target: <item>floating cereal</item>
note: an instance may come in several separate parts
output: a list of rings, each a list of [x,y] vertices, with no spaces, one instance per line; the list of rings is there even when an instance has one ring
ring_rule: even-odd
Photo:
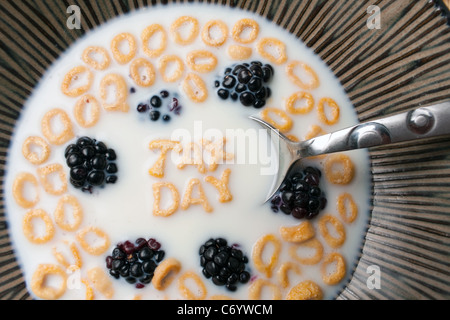
[[[272,300],[281,300],[281,291],[279,287],[273,283],[265,279],[263,279],[259,278],[252,283],[249,288],[249,298],[252,300],[263,300],[262,293],[263,289],[265,288],[269,289],[272,293]]]
[[[212,71],[216,68],[218,60],[214,54],[209,51],[205,50],[195,50],[188,53],[186,60],[188,66],[194,71],[202,73],[207,73]]]
[[[167,35],[165,29],[161,25],[157,24],[153,24],[144,29],[141,35],[141,39],[143,46],[143,50],[146,55],[151,58],[155,58],[160,56],[166,48],[167,44]],[[150,39],[158,33],[160,34],[160,43],[158,48],[152,49],[149,47],[149,43]]]
[[[110,244],[110,240],[108,235],[104,231],[97,227],[92,226],[88,226],[81,230],[77,233],[76,237],[82,248],[88,253],[95,256],[98,256],[104,253],[109,248]]]
[[[59,199],[55,212],[55,223],[62,229],[69,232],[74,231],[79,227],[83,219],[83,211],[80,204],[77,199],[77,198],[71,195],[65,195]],[[72,218],[67,218],[65,209],[66,205],[70,205],[72,212]]]
[[[312,125],[309,130],[305,137],[305,140],[308,140],[321,135],[325,135],[326,133],[320,126],[316,125]]]
[[[280,234],[282,238],[284,241],[293,242],[299,243],[310,239],[314,237],[315,235],[314,227],[312,225],[309,221],[305,221],[295,226],[284,227],[280,227]]]
[[[355,168],[353,163],[349,156],[342,154],[331,154],[325,159],[324,168],[325,175],[329,181],[333,184],[342,185],[346,185],[350,183],[353,179],[355,174]]]
[[[133,35],[129,33],[121,33],[115,36],[111,42],[111,49],[114,59],[120,64],[125,64],[129,62],[133,59],[136,54],[137,50],[137,46],[136,41]],[[120,47],[122,46],[124,41],[126,41],[128,46],[128,53],[123,53]]]
[[[289,248],[289,253],[292,258],[302,264],[309,265],[313,265],[319,263],[323,256],[323,247],[319,240],[314,238],[307,241],[300,243],[291,245]],[[311,249],[315,250],[313,255],[301,256],[298,255],[298,250],[302,248],[306,248],[307,250]]]
[[[179,142],[175,141],[167,140],[156,140],[149,143],[149,149],[153,150],[157,148],[161,150],[160,156],[155,163],[149,170],[149,174],[155,177],[160,178],[164,177],[165,162],[167,155],[168,151],[173,150],[177,152],[181,152],[182,148]]]
[[[207,87],[204,81],[197,75],[193,73],[189,73],[183,81],[182,87],[187,96],[193,101],[198,103],[203,102],[208,98],[208,92]]]
[[[102,104],[104,109],[108,111],[119,111],[126,112],[129,110],[129,106],[127,102],[128,92],[127,85],[125,79],[121,75],[117,74],[108,74],[101,80],[100,87],[100,96],[102,100]],[[111,100],[110,95],[110,91],[113,91],[114,95],[114,99]]]
[[[287,61],[286,48],[285,44],[281,41],[275,38],[262,38],[257,44],[256,48],[258,52],[261,56],[275,64],[281,65]]]
[[[278,281],[283,288],[287,288],[288,287],[290,282],[289,283],[288,273],[289,271],[293,271],[296,275],[301,275],[301,271],[298,265],[294,263],[290,262],[284,262],[279,268],[277,272],[277,277]]]
[[[90,285],[88,281],[84,279],[80,279],[81,283],[84,284],[84,285],[86,289],[85,300],[94,300],[94,296],[95,297],[93,289]]]
[[[328,214],[321,217],[319,221],[319,228],[320,232],[327,243],[333,248],[338,248],[342,246],[346,239],[346,234],[344,226],[337,218]],[[334,232],[337,236],[331,235],[328,226],[330,223],[336,231]]]
[[[191,142],[184,147],[183,155],[180,162],[177,166],[178,169],[183,169],[187,165],[192,165],[196,166],[199,172],[200,173],[204,173],[206,172],[206,168],[205,164],[203,160],[203,155],[201,146],[194,142]]]
[[[228,35],[228,28],[226,23],[220,20],[209,20],[204,26],[201,33],[202,39],[204,43],[210,46],[218,47],[222,45],[226,42]],[[213,37],[211,33],[213,28],[218,28],[222,34],[218,37]]]
[[[66,95],[70,97],[77,97],[87,92],[90,88],[92,84],[93,80],[93,74],[87,67],[83,66],[77,66],[69,71],[65,76],[62,83],[61,88],[62,92]],[[71,88],[74,81],[84,82],[79,85]],[[80,80],[80,79],[84,73],[86,78],[86,80]]]
[[[166,55],[162,57],[161,57],[158,62],[158,68],[164,81],[169,82],[174,82],[178,80],[182,77],[184,70],[184,64],[181,58],[175,55]],[[167,72],[168,66],[174,64],[175,64],[176,68],[171,73]]]
[[[285,132],[289,131],[292,127],[293,126],[293,122],[286,112],[278,108],[270,107],[266,107],[261,113],[262,120],[263,120],[270,124],[281,132]],[[281,121],[273,119],[272,115],[274,115],[281,119]]]
[[[110,58],[107,50],[102,47],[96,46],[89,46],[89,47],[85,49],[82,55],[82,57],[83,61],[91,67],[97,70],[104,70],[108,68],[110,64]],[[94,58],[93,55],[101,56],[102,59],[99,61]]]
[[[287,300],[319,300],[323,299],[323,294],[321,289],[315,282],[308,280],[300,283],[293,287],[289,292],[286,297]]]
[[[30,208],[36,205],[39,201],[38,181],[34,175],[26,172],[23,172],[18,174],[13,183],[12,192],[15,200],[17,204],[24,208]],[[24,196],[25,186],[26,183],[32,185],[34,189],[34,198],[30,200]]]
[[[36,136],[29,136],[24,142],[22,146],[22,153],[25,158],[31,163],[37,165],[41,164],[48,160],[51,150],[49,145],[43,138]],[[32,146],[38,146],[42,152],[38,153],[32,150]]]
[[[357,218],[358,214],[358,208],[351,194],[347,193],[342,193],[344,194],[339,195],[337,201],[337,208],[338,212],[343,220],[347,223],[352,223]]]
[[[130,68],[130,75],[136,84],[142,87],[148,87],[153,85],[156,77],[155,70],[151,62],[143,58],[139,58],[132,61]],[[141,70],[143,70],[143,74],[141,74]]]
[[[88,270],[87,274],[89,279],[95,288],[97,290],[102,294],[108,299],[111,299],[114,295],[114,289],[113,284],[110,278],[101,267],[95,267],[89,270]]]
[[[338,122],[340,115],[340,108],[339,106],[333,99],[329,98],[323,98],[319,101],[318,105],[317,110],[319,118],[320,121],[325,124],[330,125],[336,124]],[[331,115],[327,116],[325,109],[327,105],[331,110]]]
[[[69,246],[70,251],[74,260],[73,263],[68,262],[67,260],[59,250],[55,247],[53,247],[52,252],[54,256],[60,264],[67,268],[71,267],[77,267],[78,269],[81,268],[82,264],[81,256],[79,251],[75,243],[70,243],[70,244],[65,241],[64,243]]]
[[[189,271],[181,275],[178,280],[178,287],[181,294],[185,299],[194,300],[204,300],[207,295],[207,290],[205,285],[200,277],[196,273]],[[186,280],[191,279],[195,284],[195,290],[190,290],[186,284]]]
[[[292,61],[286,66],[286,70],[288,77],[294,84],[303,89],[308,90],[312,90],[318,88],[320,84],[319,78],[315,72],[308,64],[298,61]],[[303,74],[301,79],[296,73],[297,67],[299,70],[298,74]],[[303,77],[307,77],[305,80]],[[308,79],[310,81],[304,81]]]
[[[256,268],[261,272],[268,278],[272,277],[272,272],[276,265],[278,261],[281,249],[281,243],[279,239],[275,235],[271,234],[268,234],[258,239],[253,248],[252,257]],[[263,261],[263,253],[269,243],[271,243],[273,247],[273,252],[268,262]]]
[[[198,204],[202,205],[204,210],[207,212],[211,212],[214,210],[213,209],[209,203],[207,198],[200,181],[199,179],[194,178],[189,181],[189,182],[181,204],[181,208],[184,210],[188,209],[192,204],[194,205]],[[198,186],[198,191],[199,197],[197,198],[192,198],[192,193],[194,186]]]
[[[322,279],[325,284],[330,285],[335,285],[339,283],[345,276],[346,272],[346,266],[345,261],[341,254],[337,253],[338,252],[334,252],[327,255],[324,260],[321,266]],[[332,264],[335,264],[334,268],[334,272],[330,273],[327,272],[327,267]]]
[[[51,164],[37,169],[37,173],[42,186],[47,193],[53,195],[61,195],[67,191],[67,181],[66,174],[62,165],[58,163],[54,163],[56,164]],[[59,178],[59,182],[51,181],[50,177],[53,173]]]
[[[80,98],[77,102],[74,108],[74,115],[77,122],[80,126],[84,128],[88,128],[92,127],[97,124],[100,118],[100,105],[95,97],[89,94],[87,94]],[[90,108],[90,119],[85,119],[85,110],[89,104]]]
[[[232,36],[235,41],[242,44],[247,44],[253,42],[257,37],[259,33],[259,27],[258,23],[254,20],[245,18],[238,21],[234,26],[232,30]],[[246,29],[250,29],[250,33],[249,33],[247,38],[243,38],[242,36],[244,32]]]
[[[287,99],[286,104],[286,109],[289,113],[294,114],[306,114],[310,112],[313,108],[314,106],[314,99],[311,94],[310,94],[306,92],[296,92]],[[305,100],[305,105],[301,107],[296,107],[296,104],[303,100]]]
[[[167,288],[171,283],[174,279],[176,274],[181,270],[181,265],[179,261],[173,258],[167,258],[162,261],[157,267],[154,272],[154,275],[151,282],[154,288],[158,290],[163,290]]]
[[[183,16],[174,21],[170,28],[173,39],[176,43],[182,45],[186,45],[192,43],[199,34],[199,24],[197,19],[189,16]],[[190,25],[190,29],[187,37],[183,38],[181,33],[181,29],[187,25]]]
[[[176,212],[179,206],[179,193],[176,187],[172,183],[166,182],[159,182],[152,185],[153,190],[153,195],[154,199],[153,210],[153,215],[166,217],[171,215]],[[161,193],[161,187],[166,187],[171,191],[172,199],[172,204],[169,208],[165,209],[160,209]]]
[[[50,264],[40,264],[36,270],[33,274],[31,281],[31,289],[35,295],[42,299],[51,300],[55,300],[61,297],[66,291],[67,275],[65,271],[62,267],[56,265]],[[60,278],[59,285],[60,286],[54,287],[47,285],[46,280],[50,276],[56,276]]]
[[[245,60],[250,58],[252,54],[252,48],[244,46],[238,45],[230,45],[227,50],[228,56],[233,60]]]
[[[72,139],[74,136],[72,125],[69,115],[63,110],[58,108],[56,108],[47,112],[44,116],[41,122],[41,129],[43,134],[48,141],[52,144],[57,145],[61,145]],[[63,128],[59,133],[55,132],[52,123],[57,116],[61,124],[62,124]]]
[[[32,243],[37,244],[41,244],[45,243],[49,241],[53,238],[55,231],[52,220],[48,214],[44,210],[40,209],[35,209],[27,212],[24,217],[22,226],[24,234],[28,240]],[[39,219],[43,221],[45,225],[45,233],[42,235],[37,235],[34,230],[34,219]]]
[[[223,172],[220,180],[212,176],[206,176],[205,181],[213,185],[219,192],[219,202],[223,203],[231,201],[233,197],[230,192],[228,186],[229,181],[229,177],[231,173],[231,169],[227,168]]]

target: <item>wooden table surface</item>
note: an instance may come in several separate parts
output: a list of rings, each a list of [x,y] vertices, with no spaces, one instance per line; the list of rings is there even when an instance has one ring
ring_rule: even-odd
[[[447,7],[450,8],[450,0],[443,0]]]

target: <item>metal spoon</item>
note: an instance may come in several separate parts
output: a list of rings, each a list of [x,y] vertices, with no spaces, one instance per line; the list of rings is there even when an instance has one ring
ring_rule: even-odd
[[[363,123],[325,135],[301,142],[293,142],[268,123],[253,116],[249,118],[254,120],[267,130],[273,142],[278,148],[278,157],[279,161],[277,174],[273,185],[266,200],[267,202],[278,190],[288,172],[298,160],[314,156],[363,148],[367,148],[401,142],[450,134],[450,100],[443,103],[436,104],[380,119]]]

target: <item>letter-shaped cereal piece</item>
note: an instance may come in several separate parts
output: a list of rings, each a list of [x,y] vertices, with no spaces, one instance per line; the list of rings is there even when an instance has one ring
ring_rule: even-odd
[[[315,282],[308,280],[301,282],[292,288],[289,292],[286,297],[287,300],[323,300],[323,294],[321,289]]]
[[[191,204],[201,204],[206,212],[212,212],[213,210],[207,199],[206,195],[199,179],[194,178],[189,181],[181,206],[182,209],[185,210],[189,208]],[[192,194],[194,186],[198,186],[198,190],[199,196],[198,198],[192,198]]]
[[[256,269],[261,272],[268,278],[272,277],[272,272],[276,265],[278,261],[281,249],[281,243],[279,239],[275,235],[271,234],[268,234],[258,239],[253,248],[252,256]],[[272,243],[273,247],[273,252],[270,258],[267,262],[263,260],[263,252],[266,248],[269,243]]]
[[[295,226],[290,226],[280,227],[280,235],[284,241],[293,242],[299,243],[310,239],[315,236],[315,231],[313,225],[309,221],[305,221]]]
[[[113,284],[110,278],[101,267],[95,267],[93,268],[88,270],[87,274],[89,279],[95,288],[97,290],[102,294],[108,299],[111,299],[114,295],[114,289]]]
[[[219,192],[219,202],[223,203],[231,201],[233,197],[230,192],[228,186],[229,181],[229,177],[231,173],[231,169],[227,168],[223,172],[220,180],[212,176],[206,176],[205,181],[212,184]]]
[[[179,193],[175,186],[171,183],[167,182],[160,182],[153,184],[153,192],[154,200],[153,211],[153,215],[166,217],[171,215],[176,212],[179,206]],[[166,187],[171,191],[172,199],[172,204],[169,208],[165,209],[160,209],[161,193],[161,187]]]
[[[180,153],[182,149],[180,143],[176,141],[166,140],[156,140],[149,143],[149,149],[156,149],[160,149],[161,152],[159,157],[153,166],[149,170],[149,174],[155,177],[160,178],[164,177],[164,173],[165,163],[166,157],[169,150],[173,150]]]

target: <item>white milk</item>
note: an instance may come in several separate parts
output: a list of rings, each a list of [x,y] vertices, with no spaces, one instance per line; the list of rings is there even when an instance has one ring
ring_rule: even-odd
[[[68,193],[78,198],[84,210],[83,227],[91,225],[98,226],[110,236],[111,248],[100,256],[90,256],[79,247],[83,257],[82,278],[86,278],[87,270],[99,266],[106,271],[105,258],[117,243],[127,240],[134,241],[137,237],[154,238],[161,242],[167,257],[174,257],[182,263],[182,272],[192,270],[201,276],[208,290],[208,297],[217,294],[225,294],[236,298],[247,299],[249,284],[241,285],[234,294],[214,285],[201,274],[198,251],[201,244],[212,237],[224,237],[231,243],[238,243],[250,260],[249,267],[254,278],[265,278],[255,268],[251,259],[252,245],[263,235],[272,233],[279,237],[279,227],[298,224],[299,220],[281,213],[273,214],[269,205],[263,203],[274,176],[261,174],[267,163],[221,164],[215,172],[200,174],[193,165],[182,170],[177,169],[171,158],[167,159],[164,181],[172,182],[183,196],[186,183],[192,178],[200,179],[214,212],[206,213],[201,206],[192,206],[187,210],[179,210],[170,217],[157,217],[152,214],[153,202],[152,185],[160,180],[149,175],[148,171],[159,154],[148,149],[148,142],[158,139],[169,139],[180,129],[187,129],[192,135],[214,129],[224,132],[228,129],[260,129],[257,124],[248,119],[248,115],[258,114],[259,110],[244,107],[236,102],[220,100],[214,91],[214,81],[224,68],[235,63],[228,58],[225,48],[234,41],[229,37],[224,46],[217,48],[207,47],[198,36],[194,43],[184,47],[174,44],[170,36],[165,54],[173,53],[184,59],[186,53],[194,49],[205,49],[214,53],[220,62],[213,72],[201,75],[209,87],[209,96],[206,102],[199,104],[191,102],[180,89],[179,83],[165,84],[158,73],[156,82],[150,89],[139,88],[128,76],[128,65],[120,65],[112,59],[111,66],[104,72],[95,71],[95,80],[90,92],[98,97],[99,80],[107,73],[120,73],[126,78],[128,86],[137,90],[127,98],[131,109],[127,114],[102,111],[99,123],[91,129],[84,129],[73,123],[77,137],[88,135],[104,142],[118,153],[119,179],[117,183],[96,191],[93,195],[84,193],[69,185]],[[12,185],[17,173],[24,171],[36,174],[36,168],[21,155],[23,141],[30,135],[42,136],[40,121],[47,111],[56,107],[63,108],[71,115],[76,99],[65,97],[60,90],[61,81],[68,70],[83,63],[81,56],[84,49],[92,44],[109,49],[111,39],[120,32],[131,32],[138,40],[142,30],[150,24],[159,23],[168,31],[172,22],[182,15],[191,15],[197,18],[201,27],[210,19],[221,19],[227,22],[230,31],[237,20],[246,17],[254,19],[260,24],[260,37],[275,37],[286,43],[288,59],[306,61],[319,75],[321,86],[311,92],[317,101],[322,97],[332,97],[341,107],[340,121],[334,126],[321,126],[328,132],[357,123],[356,115],[340,84],[323,62],[299,41],[282,29],[250,13],[224,7],[188,4],[147,9],[118,18],[89,33],[75,44],[49,69],[25,107],[17,124],[9,154],[5,187],[7,210],[10,232],[28,287],[38,265],[44,263],[57,264],[51,249],[66,240],[75,242],[75,232],[66,232],[57,228],[54,238],[44,245],[31,244],[23,235],[22,220],[26,210],[18,206],[12,196]],[[289,274],[291,286],[303,280],[312,279],[323,289],[325,299],[335,298],[348,280],[359,255],[368,217],[369,189],[369,165],[366,151],[351,151],[350,155],[356,166],[356,177],[350,185],[337,187],[330,185],[323,176],[321,185],[327,194],[328,204],[324,212],[338,216],[335,206],[335,198],[344,191],[352,194],[359,208],[358,220],[346,226],[347,241],[338,251],[346,258],[348,276],[336,286],[328,286],[321,281],[320,266],[301,266],[302,276]],[[179,92],[183,109],[180,117],[173,117],[169,123],[151,122],[148,117],[142,118],[136,111],[137,104],[163,89]],[[180,299],[176,281],[165,291],[159,292],[150,285],[138,290],[123,279],[117,280],[110,277],[115,289],[114,299],[130,299],[137,295],[150,299],[161,298]],[[285,100],[299,89],[287,79],[283,66],[272,64],[276,72],[271,84],[272,94],[266,105],[283,108]],[[203,180],[207,174],[218,178],[226,168],[231,168],[229,187],[234,199],[227,203],[219,203],[217,190]],[[301,138],[307,133],[311,124],[320,124],[315,109],[307,115],[292,116],[295,124],[291,132]],[[52,218],[59,197],[48,195],[40,188],[40,202],[35,206],[47,211]],[[45,164],[62,163],[69,173],[64,161],[64,146],[52,146],[50,159]],[[62,299],[84,298],[84,286],[70,285]],[[279,263],[292,260],[288,254],[288,244],[283,242]],[[266,61],[258,55],[252,42],[253,54],[250,60]],[[324,244],[325,254],[332,251],[317,230],[318,238]],[[140,44],[136,57],[145,57]],[[322,169],[322,163],[315,159],[312,164]],[[101,293],[95,291],[95,298],[102,299]],[[158,59],[149,59],[156,67]],[[284,296],[288,290],[280,287]],[[278,282],[274,275],[269,281]],[[312,223],[317,226],[317,218]]]

